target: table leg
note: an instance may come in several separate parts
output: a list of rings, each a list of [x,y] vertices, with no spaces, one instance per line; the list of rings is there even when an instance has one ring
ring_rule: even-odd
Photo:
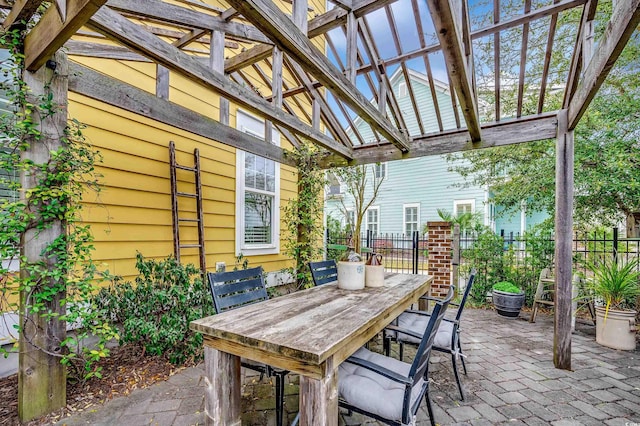
[[[299,405],[300,411],[300,426],[338,426],[338,410],[337,365],[334,369],[332,357],[326,361],[325,376],[320,380],[300,375],[300,401]]]
[[[205,425],[210,426],[214,425],[231,426],[241,426],[241,366],[239,357],[209,347],[205,345],[204,349],[206,390],[205,401]]]

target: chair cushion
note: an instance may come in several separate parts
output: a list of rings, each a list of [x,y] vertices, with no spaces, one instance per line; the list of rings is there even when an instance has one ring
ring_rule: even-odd
[[[430,319],[430,315],[423,315],[407,312],[403,312],[398,318],[398,327],[406,329],[423,335]],[[443,320],[441,322],[434,341],[434,346],[447,349],[451,348],[453,328],[453,323]],[[420,339],[401,333],[397,333],[397,341],[412,343],[416,345],[420,343]]]
[[[366,411],[390,420],[401,421],[404,397],[405,385],[398,383],[367,369],[345,361],[340,365],[338,375],[338,384],[340,396],[343,400],[352,405]],[[379,354],[370,351],[365,348],[361,348],[352,356],[367,360],[404,376],[408,376],[411,366],[410,364]],[[419,398],[424,379],[420,378],[412,390],[411,405]]]

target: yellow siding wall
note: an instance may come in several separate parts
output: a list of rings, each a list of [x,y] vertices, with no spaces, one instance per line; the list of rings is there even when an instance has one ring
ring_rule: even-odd
[[[235,185],[236,166],[235,149],[218,142],[212,141],[70,92],[69,115],[88,126],[84,131],[87,140],[99,150],[104,160],[98,168],[104,189],[98,194],[86,194],[83,220],[91,225],[95,238],[95,259],[111,272],[129,279],[136,275],[134,260],[137,251],[148,257],[165,257],[173,253],[173,241],[168,143],[173,140],[176,144],[178,164],[193,165],[193,148],[199,148],[201,159],[204,219],[208,270],[213,270],[216,261],[224,261],[231,266],[235,263]],[[211,92],[198,88],[173,87],[174,81],[180,84],[183,79],[172,79],[171,100],[184,105],[194,105],[200,113],[217,116],[217,107],[212,106],[209,99],[218,100]],[[144,64],[109,63],[110,71],[127,76],[127,81],[147,89],[155,84],[155,80],[142,69]],[[281,212],[286,202],[296,196],[297,180],[295,169],[281,165]],[[249,266],[262,265],[266,271],[278,270],[290,265],[284,255],[249,256]],[[185,192],[192,192],[193,173],[178,171],[179,188]],[[195,211],[195,201],[180,199],[181,218]],[[183,249],[182,263],[199,264],[197,251]],[[183,227],[181,234],[182,241],[198,239],[195,226],[191,232]],[[83,59],[78,62],[100,70],[99,61]],[[235,108],[232,108],[231,126],[235,126]],[[281,220],[281,231],[287,227]]]
[[[175,141],[178,164],[193,165],[193,148],[200,148],[207,267],[213,271],[216,261],[225,261],[228,268],[235,264],[236,184],[236,151],[211,135],[211,140],[145,118],[74,93],[70,93],[69,115],[88,126],[84,131],[87,140],[101,152],[104,161],[98,166],[103,188],[99,194],[87,193],[84,200],[83,220],[91,226],[95,239],[94,259],[111,272],[130,280],[137,275],[135,264],[136,251],[147,257],[163,258],[173,253],[173,239],[168,144]],[[129,83],[151,93],[155,93],[155,64],[69,56],[71,60]],[[219,117],[219,97],[213,92],[171,71],[169,100],[215,119]],[[280,178],[281,219],[287,201],[296,197],[297,177],[295,169],[281,165]],[[279,255],[249,256],[249,266],[262,265],[266,271],[276,271],[292,264],[282,253],[285,243],[281,238]],[[272,88],[266,86],[256,71],[249,68],[245,73],[262,95],[269,96]],[[179,191],[193,192],[193,173],[178,170]],[[301,119],[308,121],[312,105],[304,98],[299,105],[289,103]],[[181,217],[195,216],[195,201],[180,198]],[[198,265],[197,249],[182,249],[182,262]],[[197,230],[195,226],[190,229],[181,228],[181,242],[197,241]],[[311,0],[309,17],[325,12],[324,0]],[[285,70],[283,78],[288,88],[297,86],[295,79]],[[230,126],[235,127],[237,106],[231,103]],[[208,46],[193,42],[190,47],[207,52]],[[290,14],[291,3],[281,2],[281,8]],[[320,36],[313,41],[319,48],[323,48],[324,40]],[[281,234],[286,234],[286,224],[281,220]],[[270,68],[262,66],[263,73],[270,76]],[[236,55],[238,51],[228,50],[226,57]],[[282,148],[291,148],[283,137]]]

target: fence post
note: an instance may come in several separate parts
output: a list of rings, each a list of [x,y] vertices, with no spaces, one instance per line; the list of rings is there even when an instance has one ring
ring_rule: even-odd
[[[454,227],[452,239],[452,258],[451,262],[452,266],[452,278],[453,282],[458,290],[459,278],[460,251],[460,225],[455,223]]]
[[[428,274],[434,277],[431,287],[431,295],[438,297],[445,296],[451,283],[451,222],[436,221],[438,222],[427,222],[428,234]]]
[[[411,233],[411,237],[413,248],[413,249],[411,253],[411,264],[412,262],[411,271],[412,273],[417,274],[418,272],[418,242],[420,237],[419,236],[418,231],[414,231]]]
[[[617,227],[613,227],[613,261],[617,263],[618,256],[619,240],[618,229]]]

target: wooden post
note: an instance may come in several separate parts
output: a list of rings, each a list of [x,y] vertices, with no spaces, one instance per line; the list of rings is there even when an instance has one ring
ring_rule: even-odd
[[[210,52],[210,66],[212,70],[224,73],[224,65],[225,33],[220,31],[214,31],[211,33]],[[227,125],[229,124],[229,101],[221,95],[219,97],[219,119],[220,123]]]
[[[572,306],[572,242],[574,178],[574,144],[573,131],[568,131],[568,109],[563,109],[558,114],[558,133],[556,147],[556,180],[555,253],[555,291],[554,334],[554,365],[560,369],[571,370],[571,328]]]
[[[211,348],[205,344],[204,350],[206,382],[205,401],[205,425],[210,426],[214,425],[231,426],[241,426],[241,370],[240,357]]]
[[[337,384],[338,376],[337,366],[334,367],[333,357],[329,357],[325,363],[325,376],[320,380],[314,379],[300,374],[300,383],[299,387],[300,391],[300,425],[317,426],[338,426],[338,391]]]
[[[24,290],[21,295],[20,323],[22,327],[19,344],[18,399],[18,411],[21,421],[27,421],[49,413],[66,405],[66,370],[59,360],[63,350],[61,343],[66,337],[66,323],[53,318],[45,318],[25,308],[25,301],[28,295]],[[32,115],[34,124],[39,125],[42,133],[42,139],[38,141],[31,140],[29,149],[22,154],[23,160],[28,159],[39,165],[45,163],[52,158],[50,154],[63,146],[62,136],[67,123],[67,103],[68,65],[66,55],[59,52],[54,57],[54,61],[35,72],[24,71],[23,78],[33,94],[29,94],[30,102],[39,103],[34,98],[45,93],[45,86],[49,84],[49,89],[53,95],[53,101],[59,109],[52,115],[43,119],[37,113]],[[41,258],[42,250],[65,232],[65,223],[58,220],[52,223],[50,228],[40,231],[35,229],[27,230],[23,236],[21,243],[22,254],[28,263],[40,261],[45,262],[49,270],[57,262],[57,258]],[[55,314],[63,315],[67,312],[60,302],[66,294],[58,293],[47,305],[47,310]],[[32,175],[21,171],[20,178],[23,189],[20,193],[23,200],[28,189],[38,184]],[[43,287],[59,285],[59,282],[50,279],[42,283]],[[21,275],[31,274],[25,270],[21,270]]]

